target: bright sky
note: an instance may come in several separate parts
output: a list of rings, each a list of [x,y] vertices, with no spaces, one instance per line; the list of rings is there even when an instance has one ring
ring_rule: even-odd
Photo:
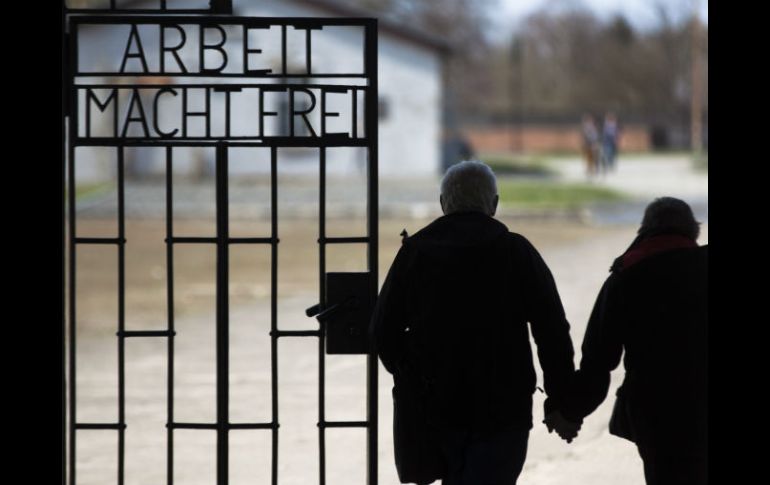
[[[497,0],[505,13],[498,16],[500,34],[505,38],[510,35],[510,30],[529,14],[547,5],[557,8],[568,5],[582,5],[591,10],[602,19],[608,18],[617,13],[623,13],[634,27],[643,29],[653,26],[657,22],[656,4],[661,3],[667,6],[673,21],[678,21],[680,16],[691,11],[695,3],[699,4],[700,17],[703,22],[708,23],[708,0],[562,0]]]

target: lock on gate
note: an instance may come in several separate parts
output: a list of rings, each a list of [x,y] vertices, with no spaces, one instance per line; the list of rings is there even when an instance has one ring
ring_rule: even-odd
[[[315,316],[325,330],[326,348],[327,354],[367,354],[370,350],[370,345],[368,337],[368,326],[372,314],[374,303],[371,290],[371,272],[331,272],[326,274],[326,297],[322,311],[320,303],[306,309],[306,316],[311,317]]]

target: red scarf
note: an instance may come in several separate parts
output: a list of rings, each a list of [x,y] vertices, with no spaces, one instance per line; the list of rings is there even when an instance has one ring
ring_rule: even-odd
[[[628,250],[622,257],[622,264],[623,268],[627,268],[634,264],[639,262],[646,258],[659,253],[675,249],[698,247],[697,243],[691,239],[681,235],[675,234],[661,234],[663,235],[654,236],[643,240],[634,247]]]

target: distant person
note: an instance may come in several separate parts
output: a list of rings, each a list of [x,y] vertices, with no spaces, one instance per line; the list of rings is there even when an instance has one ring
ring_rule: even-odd
[[[616,160],[618,148],[619,134],[619,128],[616,116],[612,112],[608,112],[605,116],[602,129],[601,152],[601,164],[604,172],[614,171],[616,168]]]
[[[562,406],[567,386],[574,375],[573,350],[568,324],[553,277],[542,257],[525,237],[509,231],[505,225],[493,218],[499,200],[494,173],[485,163],[466,160],[449,168],[442,181],[439,199],[444,215],[410,237],[405,236],[382,288],[371,323],[376,349],[386,369],[394,377],[394,440],[396,465],[401,482],[429,483],[441,477],[443,485],[515,485],[525,461],[529,432],[532,426],[532,397],[537,385],[529,339],[529,323],[544,374],[544,387],[553,408]],[[559,425],[567,440],[577,435],[577,428],[562,420]]]
[[[459,139],[459,153],[461,160],[469,160],[475,156],[473,148],[468,140],[460,134]]]
[[[583,116],[581,128],[582,138],[582,149],[584,158],[586,165],[586,171],[588,178],[598,173],[599,153],[599,135],[597,127],[592,116],[588,114]]]
[[[571,396],[562,412],[578,424],[602,403],[608,392],[611,371],[618,366],[624,349],[625,380],[619,388],[609,428],[610,433],[635,443],[642,459],[647,484],[701,485],[707,483],[707,337],[708,315],[708,246],[698,246],[699,227],[689,206],[681,200],[665,197],[654,200],[647,208],[637,237],[625,253],[615,260],[609,277],[601,289],[588,324],[582,347],[582,359]],[[566,427],[565,432],[571,436],[573,427]],[[558,433],[560,424],[553,424]]]
[[[451,129],[445,137],[443,146],[444,156],[443,165],[445,169],[462,161],[471,159],[475,157],[475,153],[472,145],[465,135],[457,129]]]

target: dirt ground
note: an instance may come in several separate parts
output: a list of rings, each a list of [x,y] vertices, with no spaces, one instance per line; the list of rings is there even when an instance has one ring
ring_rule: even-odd
[[[213,245],[179,245],[174,252],[174,308],[176,329],[174,367],[174,419],[178,422],[215,422],[215,254]],[[81,246],[77,254],[77,420],[85,423],[117,421],[117,250],[111,247]],[[270,418],[270,246],[232,246],[230,266],[231,423],[269,422]],[[554,274],[569,320],[578,363],[585,325],[596,295],[612,261],[633,239],[635,226],[594,227],[571,222],[503,220],[511,230],[527,236],[540,251]],[[641,462],[632,444],[608,435],[607,424],[612,406],[611,397],[586,421],[580,436],[570,446],[549,433],[541,423],[543,395],[535,395],[535,426],[530,435],[528,458],[519,482],[524,485],[569,484],[643,485]],[[134,338],[126,341],[126,485],[166,484],[167,346],[166,338]],[[280,339],[278,348],[279,412],[279,484],[318,484],[318,340],[314,337]],[[162,220],[128,220],[126,255],[126,329],[167,329],[165,224]],[[318,302],[317,223],[296,219],[280,223],[278,260],[279,329],[317,329],[316,321],[305,316],[304,309]],[[365,420],[365,358],[360,356],[326,356],[326,420]],[[175,431],[175,484],[212,484],[216,479],[216,432],[205,430]],[[271,456],[270,432],[265,430],[231,431],[230,484],[269,484]],[[365,484],[365,431],[360,429],[327,430],[326,474],[329,485]],[[78,431],[77,470],[79,485],[114,483],[117,469],[117,433],[113,430]],[[380,365],[379,394],[379,478],[382,485],[398,485],[393,459],[391,377]],[[427,220],[380,220],[380,281],[384,277],[397,250],[402,228],[415,233]],[[366,245],[344,245],[327,251],[327,271],[366,270]],[[175,221],[176,236],[214,236],[211,221]],[[94,218],[78,221],[78,235],[114,235],[114,224]],[[344,220],[329,221],[329,233],[362,236]],[[252,236],[269,236],[269,223],[251,220]],[[613,375],[610,397],[622,378],[622,369]],[[704,224],[700,244],[708,243],[708,226]]]

